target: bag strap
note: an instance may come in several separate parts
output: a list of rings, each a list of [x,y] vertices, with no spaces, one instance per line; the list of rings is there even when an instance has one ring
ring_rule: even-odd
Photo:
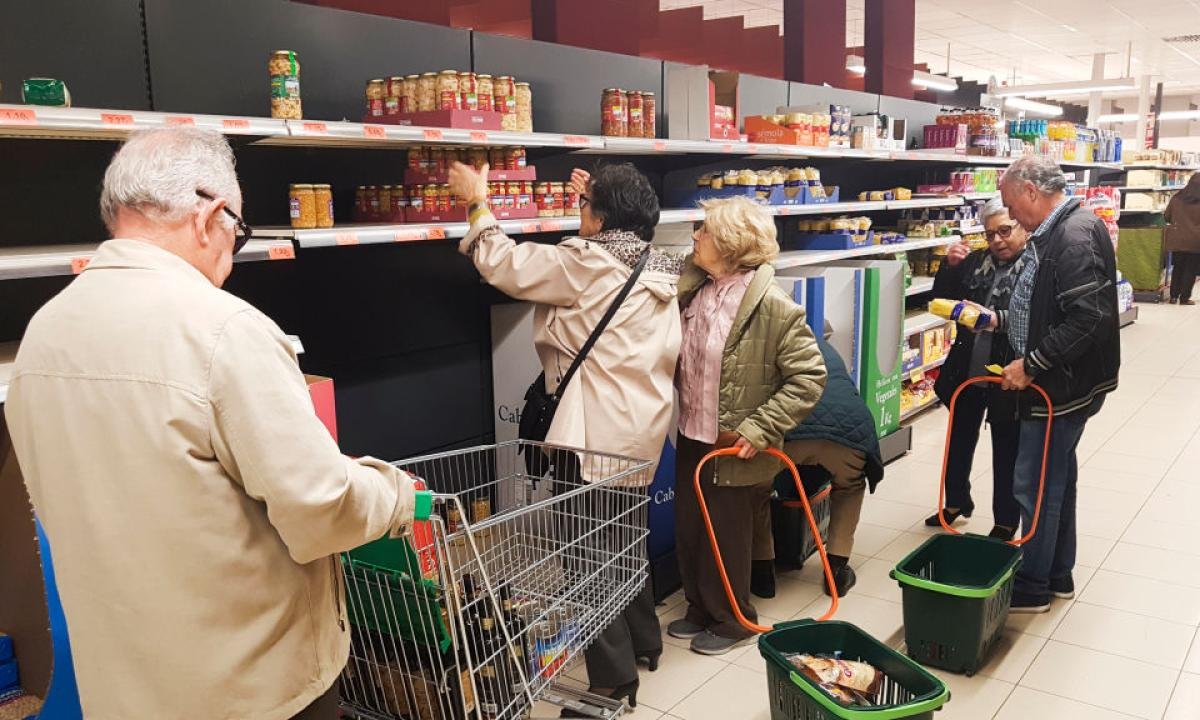
[[[651,251],[648,244],[628,279],[576,356],[568,370],[554,392],[552,397],[555,402],[559,401],[564,390],[612,319],[631,291],[648,261]]]

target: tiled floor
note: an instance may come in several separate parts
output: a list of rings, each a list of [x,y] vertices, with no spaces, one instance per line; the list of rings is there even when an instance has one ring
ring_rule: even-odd
[[[937,716],[938,720],[1126,720],[1130,718],[1200,720],[1200,410],[1200,307],[1140,306],[1140,321],[1122,331],[1124,361],[1120,388],[1088,426],[1081,445],[1080,542],[1076,601],[1057,601],[1046,615],[1010,617],[1006,632],[985,666],[973,677],[937,672],[951,687],[951,700]],[[860,583],[842,603],[838,615],[898,648],[903,642],[900,590],[887,574],[903,556],[929,536],[922,522],[935,503],[947,413],[939,408],[916,421],[913,453],[888,467],[887,476],[875,495],[868,497],[853,559]],[[628,716],[636,720],[752,720],[769,718],[764,662],[753,645],[718,659],[696,655],[672,638],[657,673],[642,672],[638,708]],[[826,609],[815,562],[802,572],[780,577],[778,598],[758,605],[760,613],[773,621],[819,615]],[[990,507],[990,452],[985,432],[977,456],[976,507]],[[979,510],[966,526],[980,533],[990,529],[991,519]],[[679,595],[659,609],[665,621],[681,615]],[[581,667],[571,676],[584,680]]]

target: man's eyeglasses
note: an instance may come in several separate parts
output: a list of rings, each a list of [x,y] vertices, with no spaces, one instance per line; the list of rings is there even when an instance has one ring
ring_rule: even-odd
[[[580,201],[580,208],[581,210],[585,207],[591,204],[591,199],[586,195],[580,193],[579,203]]]
[[[1007,240],[1011,235],[1015,228],[1015,224],[1005,224],[1000,226],[995,230],[989,230],[985,232],[985,237],[988,242],[993,241],[997,235],[1003,240]]]
[[[233,211],[226,205],[221,209],[236,222],[236,226],[235,237],[233,249],[233,254],[237,254],[247,243],[253,237],[253,230],[238,214]],[[196,192],[197,196],[213,202],[216,198],[205,191],[197,189]]]

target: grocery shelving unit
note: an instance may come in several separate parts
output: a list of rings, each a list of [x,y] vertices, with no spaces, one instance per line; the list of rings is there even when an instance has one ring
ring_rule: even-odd
[[[23,246],[0,248],[0,280],[6,280],[78,274],[84,270],[95,254],[98,244],[70,244],[54,246]],[[250,240],[234,260],[239,263],[275,260],[290,260],[296,258],[292,243],[284,239]]]
[[[910,297],[923,294],[932,291],[934,284],[934,278],[925,276],[914,276],[909,286],[906,290],[906,297]]]

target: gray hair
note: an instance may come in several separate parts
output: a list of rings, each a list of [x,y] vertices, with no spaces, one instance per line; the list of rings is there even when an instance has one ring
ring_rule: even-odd
[[[1004,174],[1002,183],[1018,180],[1031,182],[1043,195],[1052,195],[1065,191],[1067,184],[1066,178],[1061,168],[1057,162],[1049,157],[1038,155],[1027,155],[1020,158],[1010,165]]]
[[[985,224],[993,217],[1003,214],[1008,215],[1008,208],[1005,206],[1001,197],[997,196],[987,201],[980,213],[980,223]]]
[[[197,189],[230,200],[240,197],[232,150],[223,136],[212,130],[180,127],[148,130],[135,132],[114,156],[105,173],[100,201],[100,212],[105,225],[112,231],[120,207],[133,210],[152,220],[168,223],[180,222],[205,201],[197,195]],[[220,216],[227,225],[234,221],[222,212]]]

